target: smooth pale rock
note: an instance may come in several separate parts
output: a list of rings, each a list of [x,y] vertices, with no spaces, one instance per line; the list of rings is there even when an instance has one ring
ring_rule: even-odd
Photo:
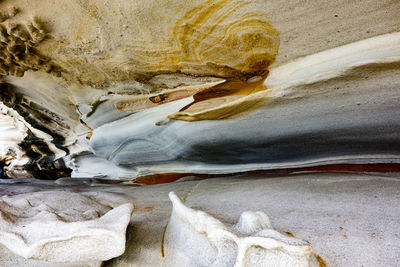
[[[166,266],[233,266],[237,267],[252,266],[272,266],[276,267],[291,266],[308,266],[312,248],[309,243],[280,233],[272,229],[268,216],[262,212],[253,212],[247,211],[242,213],[237,224],[228,226],[212,216],[202,211],[189,208],[185,206],[175,193],[171,192],[169,196],[173,206],[171,217],[167,227],[165,240]]]
[[[123,168],[119,168],[111,162],[99,157],[97,157],[92,154],[84,154],[84,155],[73,157],[68,163],[68,167],[72,169],[72,174],[70,175],[76,178],[85,178],[89,177],[96,178],[108,178],[117,179],[124,176],[122,175],[123,171]]]
[[[67,191],[44,191],[39,192],[20,194],[9,196],[2,196],[0,200],[0,243],[15,253],[29,259],[53,262],[93,262],[107,260],[120,255],[125,251],[125,233],[134,207],[130,203],[114,206],[112,198],[107,198],[107,194],[76,193]]]
[[[0,140],[0,161],[7,163],[14,163],[19,162],[23,160],[24,152],[18,145],[25,137],[27,133],[27,129],[24,124],[10,116],[6,107],[0,105],[0,133],[1,131]]]

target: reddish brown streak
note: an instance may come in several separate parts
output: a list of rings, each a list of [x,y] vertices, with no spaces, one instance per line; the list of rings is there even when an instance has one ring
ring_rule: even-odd
[[[185,173],[168,173],[145,176],[140,177],[134,180],[135,183],[146,185],[150,185],[168,183],[173,182],[187,176],[193,176],[204,179],[208,178],[225,177],[248,175],[287,175],[296,173],[329,172],[358,173],[400,173],[400,164],[396,163],[382,163],[378,164],[339,164],[325,165],[310,167],[280,169],[266,170],[259,170],[226,174],[207,174]]]

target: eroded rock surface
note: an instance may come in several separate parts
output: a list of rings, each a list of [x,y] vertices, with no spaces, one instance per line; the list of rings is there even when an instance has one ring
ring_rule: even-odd
[[[8,109],[3,120],[17,120],[27,128],[19,133],[24,139],[12,147],[19,153],[1,152],[0,158],[7,158],[3,173],[10,177],[34,177],[49,179],[62,176],[89,176],[132,179],[138,176],[172,172],[199,173],[220,173],[334,163],[357,163],[399,162],[398,147],[398,100],[398,33],[400,5],[397,1],[367,1],[352,3],[343,0],[332,2],[321,1],[285,2],[278,0],[264,1],[202,0],[188,1],[174,0],[163,2],[154,0],[85,2],[74,0],[61,5],[55,0],[44,1],[4,0],[0,2],[1,56],[0,101]],[[373,129],[368,135],[362,133],[367,129]]]
[[[260,169],[286,168],[318,164],[399,162],[400,98],[399,92],[400,80],[392,78],[400,74],[400,33],[394,33],[365,40],[312,55],[273,69],[265,82],[270,89],[245,96],[251,106],[256,102],[263,103],[256,110],[224,120],[213,120],[189,122],[173,120],[165,121],[168,114],[177,112],[192,100],[187,98],[142,111],[96,128],[90,142],[95,155],[109,160],[119,167],[115,171],[123,176],[147,175],[156,173],[171,172],[218,173],[236,172]],[[179,113],[196,116],[189,109]],[[236,107],[227,102],[227,108]],[[126,167],[131,167],[131,173],[126,171]]]
[[[235,231],[229,227],[235,225],[244,211],[262,211],[270,217],[274,229],[284,235],[293,234],[296,238],[309,241],[313,249],[310,261],[317,257],[325,262],[327,266],[395,266],[399,259],[397,245],[400,241],[399,211],[400,199],[399,193],[400,181],[397,177],[389,177],[381,175],[366,175],[335,173],[322,173],[280,176],[247,175],[201,180],[189,178],[173,183],[140,187],[121,183],[106,184],[97,179],[60,179],[56,181],[46,181],[34,179],[0,179],[0,195],[11,197],[15,195],[46,191],[59,191],[90,192],[94,195],[109,193],[125,198],[114,201],[120,204],[128,202],[134,203],[135,209],[127,229],[127,242],[125,254],[106,262],[107,266],[161,266],[172,253],[167,248],[168,244],[164,242],[164,258],[161,251],[163,232],[171,217],[172,204],[168,197],[168,193],[174,191],[184,201],[184,205],[196,211],[201,210],[222,222],[229,231]],[[4,267],[26,266],[31,267],[80,267],[88,265],[82,264],[52,263],[25,259],[14,254],[4,246],[0,244],[0,259]],[[125,200],[128,195],[131,201]],[[184,242],[191,241],[185,238]]]
[[[268,216],[262,212],[253,212],[247,211],[242,213],[237,224],[233,225],[225,225],[214,217],[202,211],[186,207],[173,191],[169,195],[173,205],[171,217],[167,227],[165,243],[166,249],[166,266],[233,266],[237,267],[252,266],[272,266],[276,267],[291,266],[308,267],[312,248],[309,243],[278,232],[272,229]]]
[[[120,255],[125,251],[125,234],[133,209],[133,205],[129,203],[118,205],[107,194],[77,193],[66,191],[43,191],[0,197],[0,243],[16,254],[28,259],[52,262],[95,262],[107,260]]]

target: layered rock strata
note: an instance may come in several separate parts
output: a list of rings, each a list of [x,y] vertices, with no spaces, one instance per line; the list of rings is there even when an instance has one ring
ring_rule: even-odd
[[[56,0],[46,1],[5,0],[0,3],[1,23],[1,68],[0,101],[7,110],[1,118],[7,124],[12,120],[25,127],[18,130],[18,138],[8,138],[7,132],[0,137],[13,145],[12,152],[7,148],[0,156],[7,177],[35,177],[49,179],[60,176],[126,178],[162,173],[223,173],[252,170],[310,166],[332,163],[398,163],[398,84],[399,40],[398,33],[400,5],[392,1],[364,1],[358,4],[345,1],[325,2],[283,3],[277,0],[269,1],[196,0],[189,3],[178,0],[164,2],[154,1],[140,1],[94,2],[70,1],[61,5]]]

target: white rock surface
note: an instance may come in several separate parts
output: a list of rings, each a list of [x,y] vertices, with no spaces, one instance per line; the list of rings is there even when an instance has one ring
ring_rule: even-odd
[[[166,266],[228,266],[243,267],[247,266],[280,267],[308,267],[312,248],[309,243],[280,233],[272,229],[268,216],[261,211],[255,212],[247,211],[242,213],[237,225],[224,225],[221,221],[202,211],[186,207],[175,193],[171,192],[169,196],[173,206],[171,217],[167,227],[165,240],[166,246]]]
[[[133,186],[129,184],[103,184],[94,179],[61,179],[56,182],[27,179],[0,180],[0,195],[12,195],[53,190],[61,191],[70,190],[76,192],[90,192],[94,195],[106,193],[121,197],[113,202],[121,204],[128,202],[135,204],[135,211],[127,229],[126,250],[124,254],[107,262],[107,266],[141,267],[146,266],[160,266],[168,261],[169,254],[165,243],[164,258],[161,252],[163,232],[171,217],[172,204],[167,195],[173,190],[181,199],[185,200],[185,205],[205,212],[222,221],[227,225],[235,225],[243,212],[249,210],[265,212],[271,218],[274,228],[281,233],[290,232],[297,238],[309,241],[313,248],[313,252],[325,261],[327,266],[349,267],[356,266],[380,266],[397,267],[399,261],[400,223],[398,219],[400,215],[400,180],[398,174],[392,173],[392,177],[373,175],[326,173],[324,174],[306,174],[286,176],[275,176],[249,175],[214,179],[198,180],[188,177],[180,182],[149,186]],[[65,264],[28,260],[16,255],[0,244],[0,259],[2,267],[26,266],[31,267],[51,267],[68,266],[81,267],[85,264]]]
[[[25,126],[21,121],[19,121],[8,114],[9,109],[4,106],[0,104],[0,161],[7,163],[12,163],[16,164],[17,161],[19,163],[24,161],[24,151],[17,145],[22,141],[26,135],[27,128]]]
[[[67,191],[44,191],[12,195],[5,195],[0,198],[0,242],[14,253],[30,259],[53,262],[93,262],[107,260],[120,255],[125,251],[125,234],[133,209],[133,205],[129,203],[116,206],[107,194],[76,193]]]

